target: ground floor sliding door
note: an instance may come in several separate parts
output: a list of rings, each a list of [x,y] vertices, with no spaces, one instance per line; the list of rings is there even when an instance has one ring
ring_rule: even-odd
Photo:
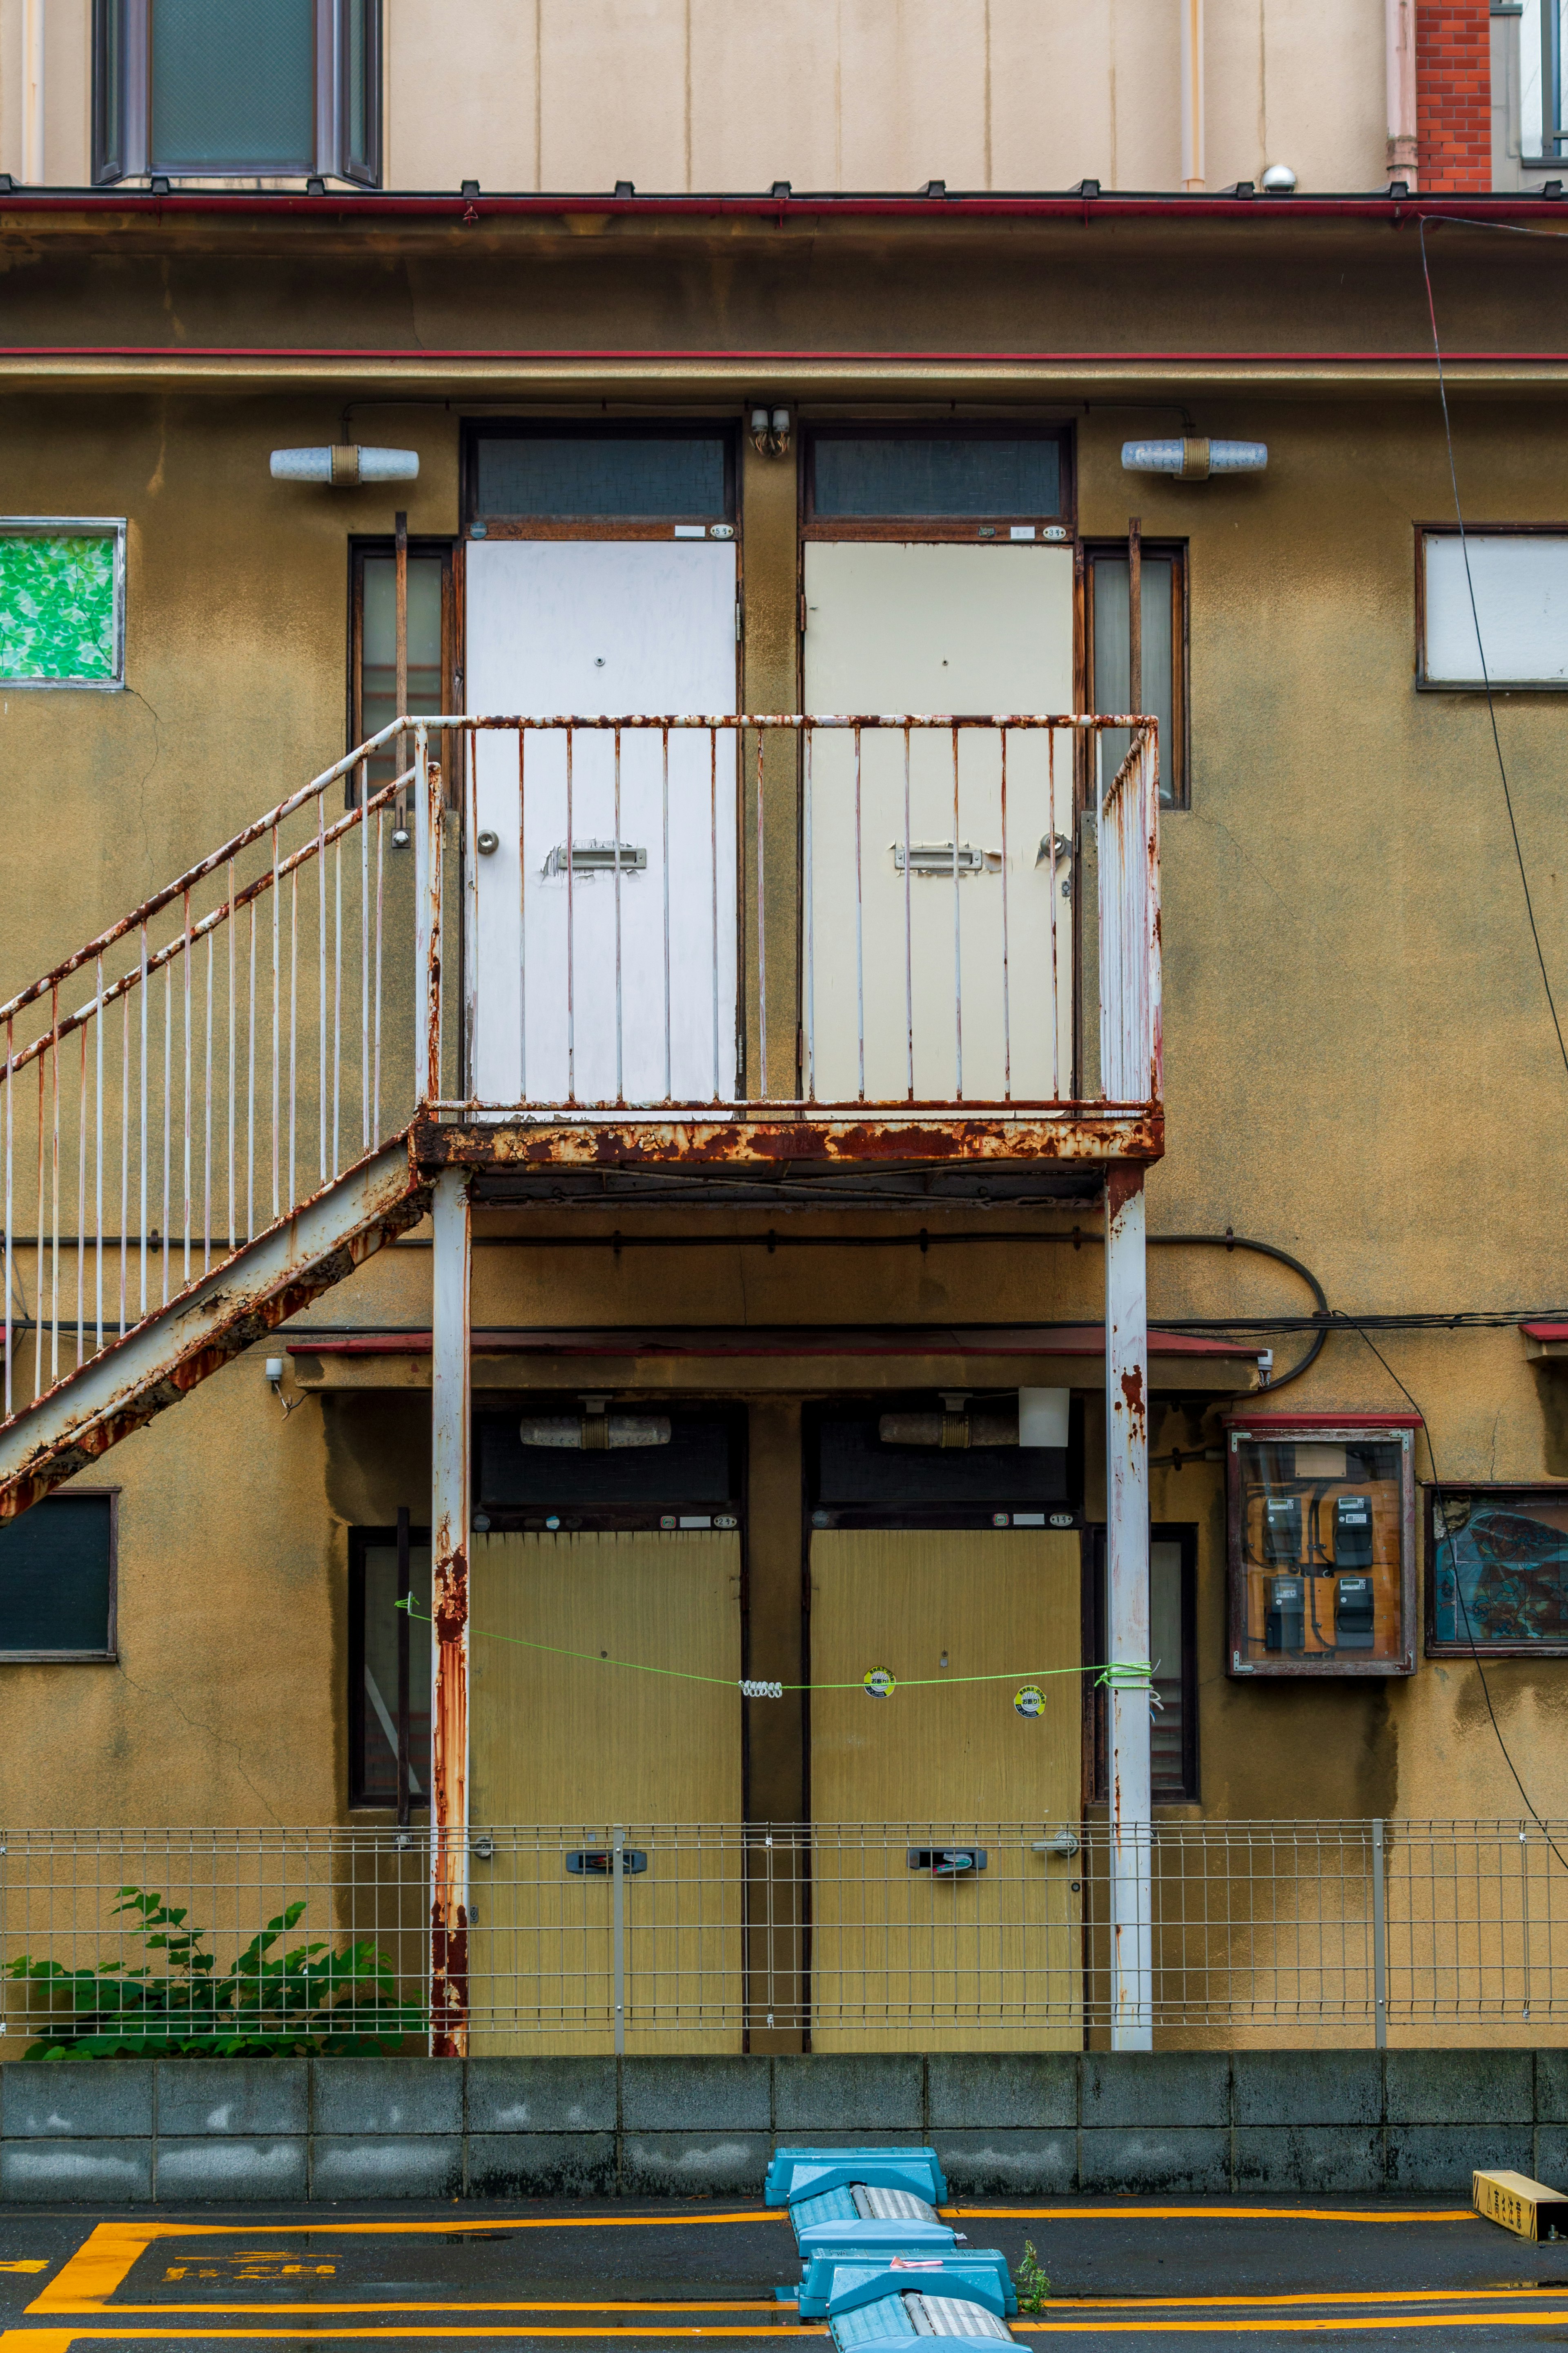
[[[471,1821],[474,1826],[470,1977],[475,2053],[611,2052],[616,2046],[616,2000],[623,2002],[623,2047],[633,2052],[741,2050],[742,1865],[733,1828],[742,1820],[741,1540],[738,1530],[591,1530],[475,1535],[471,1556]],[[617,1827],[624,1845],[618,1894],[612,1862]]]
[[[1080,1816],[1079,1539],[1077,1532],[1013,1526],[993,1528],[842,1526],[814,1529],[810,1544],[811,2031],[814,2049],[1045,2049],[1081,2045],[1081,1903],[1076,1862],[1050,1847]],[[895,1679],[885,1697],[866,1689],[864,1678],[880,1668]]]

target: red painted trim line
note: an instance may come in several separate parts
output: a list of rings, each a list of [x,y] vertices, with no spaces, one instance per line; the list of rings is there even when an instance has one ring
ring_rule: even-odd
[[[1432,363],[1431,347],[1402,351],[969,351],[689,349],[505,349],[311,347],[18,345],[0,343],[0,358],[216,359],[415,363],[485,361],[523,364],[579,362],[721,363],[784,366],[795,363],[949,364],[1256,364]],[[1568,351],[1444,350],[1445,364],[1562,364],[1568,361]]]
[[[1483,208],[1486,218],[1551,218],[1563,215],[1561,200],[1511,196],[1501,200],[1484,192],[1403,199],[1355,195],[1309,197],[1079,195],[1073,191],[1042,195],[950,195],[942,197],[847,195],[616,197],[574,195],[328,194],[194,191],[162,195],[111,185],[89,191],[14,191],[0,195],[0,212],[79,213],[106,210],[204,215],[444,218],[471,223],[487,217],[593,216],[635,218],[662,217],[795,219],[843,217],[886,219],[966,218],[1088,221],[1099,215],[1109,219],[1369,219],[1400,226],[1424,217],[1438,221]]]
[[[472,1332],[473,1354],[727,1357],[942,1356],[1103,1356],[1105,1336],[1099,1326],[1017,1331],[914,1328],[906,1333],[788,1330],[655,1332],[588,1330],[560,1332]],[[289,1356],[429,1356],[432,1343],[429,1332],[343,1334],[292,1339],[287,1344]],[[1189,1335],[1150,1332],[1151,1356],[1214,1358],[1250,1357],[1255,1352],[1243,1345]]]
[[[1347,1410],[1294,1414],[1241,1410],[1225,1418],[1225,1426],[1239,1432],[1257,1429],[1268,1434],[1289,1430],[1310,1432],[1340,1428],[1411,1430],[1425,1427],[1422,1416],[1407,1412],[1364,1412]]]

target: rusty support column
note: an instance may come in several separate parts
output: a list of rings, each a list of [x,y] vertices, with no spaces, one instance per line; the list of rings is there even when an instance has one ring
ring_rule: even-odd
[[[469,1179],[465,1173],[445,1169],[435,1180],[433,1201],[432,1487],[432,1663],[430,2047],[433,2056],[465,2056],[468,2047],[468,1551],[470,1517],[470,1287],[471,1254]]]
[[[1112,2049],[1152,2049],[1152,1906],[1149,1540],[1147,1430],[1147,1325],[1143,1168],[1135,1163],[1111,1163],[1106,1178],[1106,1303],[1107,1562],[1111,1687],[1109,1693]]]
[[[444,898],[444,835],[439,764],[428,760],[427,727],[422,721],[415,728],[416,970],[415,1099],[422,1106],[440,1098],[442,1091],[442,971]]]

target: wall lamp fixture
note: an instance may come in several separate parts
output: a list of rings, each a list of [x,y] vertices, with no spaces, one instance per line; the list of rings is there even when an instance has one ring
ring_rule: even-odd
[[[417,480],[419,472],[419,455],[414,450],[336,444],[329,447],[275,449],[270,453],[270,473],[273,480],[329,484],[334,487],[353,487],[363,484]]]
[[[286,1370],[285,1359],[279,1357],[265,1359],[265,1377],[279,1404],[286,1418],[304,1401],[303,1396],[289,1400],[282,1396],[282,1383]]]
[[[759,454],[769,456],[784,456],[791,447],[791,415],[787,407],[781,406],[771,409],[758,405],[751,412],[751,438]]]
[[[1212,475],[1262,472],[1268,467],[1268,445],[1190,436],[1179,439],[1129,441],[1122,445],[1121,462],[1124,470],[1169,476],[1184,480],[1208,480]]]

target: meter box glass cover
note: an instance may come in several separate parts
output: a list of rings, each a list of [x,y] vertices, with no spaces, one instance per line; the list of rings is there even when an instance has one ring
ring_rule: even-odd
[[[1418,1424],[1413,1417],[1335,1418],[1259,1414],[1237,1418],[1226,1425],[1230,1594],[1230,1672],[1235,1675],[1386,1675],[1409,1673],[1414,1668],[1414,1449]]]

